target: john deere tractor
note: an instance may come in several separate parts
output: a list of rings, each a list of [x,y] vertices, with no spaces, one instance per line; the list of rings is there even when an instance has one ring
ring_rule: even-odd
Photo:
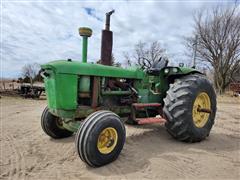
[[[75,133],[75,142],[77,152],[82,161],[93,167],[98,167],[109,163],[117,159],[124,145],[126,137],[126,133],[124,123],[124,118],[128,124],[139,125],[153,123],[164,123],[167,131],[172,137],[178,140],[186,142],[198,142],[205,139],[209,134],[214,122],[216,111],[216,97],[215,92],[211,84],[205,75],[193,68],[168,66],[168,61],[163,59],[160,60],[147,70],[137,69],[129,69],[111,66],[112,44],[112,31],[110,31],[110,16],[114,11],[106,13],[106,23],[105,28],[102,32],[101,53],[100,64],[90,63],[87,62],[87,47],[88,39],[92,34],[92,29],[84,27],[79,29],[79,33],[82,38],[82,61],[77,61],[69,59],[53,61],[41,66],[47,95],[47,106],[42,113],[41,122],[42,128],[46,134],[52,138],[65,138],[71,136]]]

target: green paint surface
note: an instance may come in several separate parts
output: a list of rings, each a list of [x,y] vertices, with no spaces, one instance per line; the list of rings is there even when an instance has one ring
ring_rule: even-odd
[[[60,60],[56,61],[53,61],[47,64],[41,65],[42,69],[51,69],[56,73],[76,75],[87,75],[92,76],[109,77],[128,78],[138,79],[142,79],[143,78],[145,74],[142,70],[138,69],[126,69],[110,66],[106,66],[99,64],[86,63],[82,63],[78,61],[73,61]]]
[[[87,62],[87,53],[88,41],[88,37],[87,36],[83,36],[82,39],[83,40],[82,47],[82,62],[85,63]]]
[[[53,114],[57,115],[62,114],[60,115],[66,118],[71,117],[73,113],[77,107],[77,89],[78,91],[77,84],[78,78],[76,75],[66,74],[57,74],[53,71],[48,70],[47,72],[50,74],[48,78],[44,78],[44,81],[45,85],[48,104],[48,106]]]

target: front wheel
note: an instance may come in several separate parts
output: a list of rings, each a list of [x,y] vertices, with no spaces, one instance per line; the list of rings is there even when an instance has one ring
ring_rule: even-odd
[[[52,114],[50,112],[48,107],[46,107],[43,112],[41,118],[41,125],[44,132],[49,136],[55,139],[64,138],[71,136],[74,133],[72,132],[67,130],[62,127],[62,122],[60,118],[55,116]]]
[[[119,116],[114,113],[110,111],[98,111],[93,113],[86,118],[77,132],[75,142],[77,151],[81,159],[90,166],[96,167],[102,166],[111,162],[115,160],[119,155],[122,149],[125,142],[125,138],[126,134],[124,125],[122,121],[120,120]]]
[[[169,133],[175,138],[181,141],[190,142],[198,142],[206,138],[209,134],[214,122],[216,111],[216,97],[215,92],[210,82],[206,78],[205,76],[198,74],[191,74],[193,75],[188,75],[176,80],[173,84],[171,84],[166,97],[164,100],[164,106],[163,111],[164,115],[167,120],[165,125]]]

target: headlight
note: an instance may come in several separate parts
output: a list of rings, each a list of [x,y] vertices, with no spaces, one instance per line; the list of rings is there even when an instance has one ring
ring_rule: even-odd
[[[172,70],[175,74],[176,72],[177,74],[178,70],[177,68],[173,68]]]
[[[169,73],[169,69],[164,69],[164,73],[167,74]]]

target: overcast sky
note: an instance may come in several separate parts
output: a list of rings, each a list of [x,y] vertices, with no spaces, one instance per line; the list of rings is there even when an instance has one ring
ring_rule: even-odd
[[[220,4],[225,6],[234,2],[232,1],[173,1],[155,1],[150,2],[130,1],[91,1],[87,3],[83,1],[40,1],[28,1],[14,0],[2,1],[1,12],[1,72],[3,77],[18,77],[24,64],[36,62],[42,64],[53,60],[69,58],[80,61],[81,57],[81,38],[78,33],[78,27],[85,26],[92,28],[93,34],[89,41],[88,60],[94,62],[100,58],[101,29],[104,27],[105,16],[105,12],[115,9],[115,13],[111,17],[111,29],[114,33],[113,52],[117,61],[124,62],[123,52],[130,52],[134,49],[134,45],[139,41],[150,42],[158,40],[167,51],[170,56],[171,63],[185,62],[187,58],[184,54],[183,36],[190,36],[193,30],[193,20],[192,16],[194,12]]]

